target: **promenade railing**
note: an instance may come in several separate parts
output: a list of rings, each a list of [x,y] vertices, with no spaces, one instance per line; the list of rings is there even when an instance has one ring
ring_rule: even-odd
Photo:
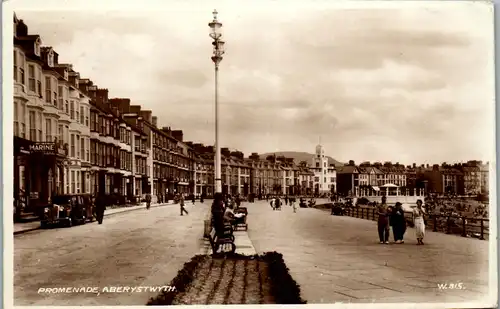
[[[443,232],[447,234],[453,234],[460,235],[463,237],[472,237],[484,240],[489,238],[489,219],[485,218],[480,218],[440,214],[427,214],[425,218],[426,229],[430,229],[435,232]],[[345,215],[358,218],[376,221],[378,218],[378,214],[375,208],[371,207],[348,207],[344,209],[345,211]],[[407,223],[411,228],[414,225],[413,220],[413,216],[411,212],[405,212],[405,216]]]

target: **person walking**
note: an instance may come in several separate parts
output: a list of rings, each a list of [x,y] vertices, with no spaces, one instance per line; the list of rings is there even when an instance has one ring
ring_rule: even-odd
[[[377,209],[378,213],[378,220],[377,222],[380,244],[388,244],[389,242],[389,224],[388,211],[386,203],[386,198],[384,195],[382,198],[382,202],[378,207]]]
[[[200,198],[200,203],[204,203],[204,193],[201,193]]]
[[[288,195],[285,195],[284,201],[285,199],[285,205],[288,205],[289,198]]]
[[[146,196],[146,209],[150,210],[148,209],[150,209],[152,197],[150,193],[147,193]]]
[[[196,201],[195,195],[193,192],[192,197],[192,204],[195,205],[195,199]]]
[[[96,209],[96,218],[98,222],[98,224],[102,224],[105,210],[106,210],[106,202],[103,194],[99,194],[96,199],[95,203]]]
[[[404,211],[400,202],[395,203],[395,209],[392,211],[390,219],[389,219],[393,229],[393,234],[395,243],[399,244],[404,243],[404,236],[406,229],[406,220],[404,216]]]
[[[413,211],[413,216],[417,241],[417,245],[424,245],[423,240],[425,236],[425,224],[424,219],[425,211],[423,207],[422,206],[422,200],[418,199],[417,202],[417,206]]]
[[[297,209],[296,204],[296,199],[297,198],[293,197],[291,202],[292,204],[293,210],[295,214]]]
[[[184,206],[185,206],[185,202],[184,195],[182,194],[180,194],[180,198],[179,202],[180,206],[180,215],[183,216],[184,211],[187,215],[189,214],[187,210],[186,210]]]

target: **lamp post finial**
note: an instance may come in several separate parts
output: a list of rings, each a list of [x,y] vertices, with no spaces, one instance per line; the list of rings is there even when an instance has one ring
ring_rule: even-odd
[[[213,15],[215,22],[217,19],[217,17],[218,13],[216,9],[215,10],[214,8]]]

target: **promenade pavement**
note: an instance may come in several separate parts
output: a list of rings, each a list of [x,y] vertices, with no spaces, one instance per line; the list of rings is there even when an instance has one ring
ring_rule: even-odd
[[[379,244],[376,226],[376,222],[349,217],[333,216],[328,212],[315,209],[298,208],[295,214],[290,206],[285,206],[282,211],[273,211],[267,202],[262,201],[247,205],[249,212],[249,236],[257,252],[275,251],[282,253],[293,277],[301,287],[302,297],[310,303],[361,302],[376,302],[383,303],[406,302],[471,302],[488,300],[488,242],[427,231],[424,246],[417,246],[413,229],[409,228],[405,236],[405,244]],[[464,289],[439,289],[438,284],[455,284],[462,283]]]
[[[14,223],[14,235],[32,231],[40,229],[40,221],[33,221],[35,222],[18,223]],[[107,216],[137,210],[146,208],[146,203],[142,203],[137,206],[132,206],[115,208],[106,210],[104,215]],[[151,207],[159,207],[171,205],[174,205],[173,201],[167,203],[160,203],[152,204]]]
[[[159,291],[119,293],[64,293],[52,294],[38,293],[38,288],[71,287],[98,287],[101,291],[105,287],[116,286],[134,287],[139,286],[155,287],[167,284],[176,276],[179,269],[195,255],[199,253],[199,249],[203,242],[203,222],[210,208],[208,203],[202,204],[198,202],[194,206],[190,203],[185,204],[190,215],[179,216],[179,207],[153,207],[149,210],[140,209],[106,217],[102,225],[90,224],[66,228],[43,230],[17,235],[14,239],[14,306],[33,305],[47,305],[51,306],[62,305],[144,305],[150,297],[157,296]]]

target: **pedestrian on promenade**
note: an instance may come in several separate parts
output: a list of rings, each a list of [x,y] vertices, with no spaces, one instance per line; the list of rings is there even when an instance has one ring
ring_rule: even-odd
[[[195,205],[195,196],[193,192],[192,197],[192,204]]]
[[[272,199],[270,202],[270,204],[273,210],[275,210],[275,199]]]
[[[399,201],[395,205],[395,209],[393,209],[390,219],[389,219],[393,229],[393,234],[395,243],[400,244],[400,243],[404,243],[404,236],[406,229],[406,220],[404,216],[404,210],[402,209],[402,205]]]
[[[216,231],[217,235],[223,235],[224,231],[224,210],[225,212],[224,205],[223,197],[222,193],[215,193],[214,198],[211,209],[212,219],[212,225]]]
[[[289,201],[288,195],[285,195],[284,201],[285,199],[285,205],[288,205],[288,201]]]
[[[296,204],[296,200],[294,196],[292,199],[291,205],[292,203],[293,210],[295,214],[297,209]]]
[[[200,203],[204,203],[204,193],[201,193],[200,198]]]
[[[422,206],[422,200],[418,199],[417,202],[417,206],[413,211],[413,216],[415,227],[417,241],[417,245],[424,245],[423,240],[425,236],[425,224],[424,219],[425,211],[423,207]]]
[[[378,210],[378,220],[377,222],[380,244],[388,244],[389,242],[389,231],[390,233],[389,224],[388,211],[386,203],[386,198],[384,195],[382,198],[382,202],[378,207],[377,212]]]
[[[180,215],[183,216],[184,211],[187,215],[189,214],[187,210],[186,210],[184,206],[185,206],[185,203],[184,194],[180,194]]]
[[[149,210],[150,209],[152,197],[150,193],[147,193],[146,196],[146,208]]]
[[[96,210],[96,218],[98,222],[98,224],[102,224],[105,210],[106,210],[106,203],[104,195],[101,193],[99,193],[97,197],[95,202]]]

